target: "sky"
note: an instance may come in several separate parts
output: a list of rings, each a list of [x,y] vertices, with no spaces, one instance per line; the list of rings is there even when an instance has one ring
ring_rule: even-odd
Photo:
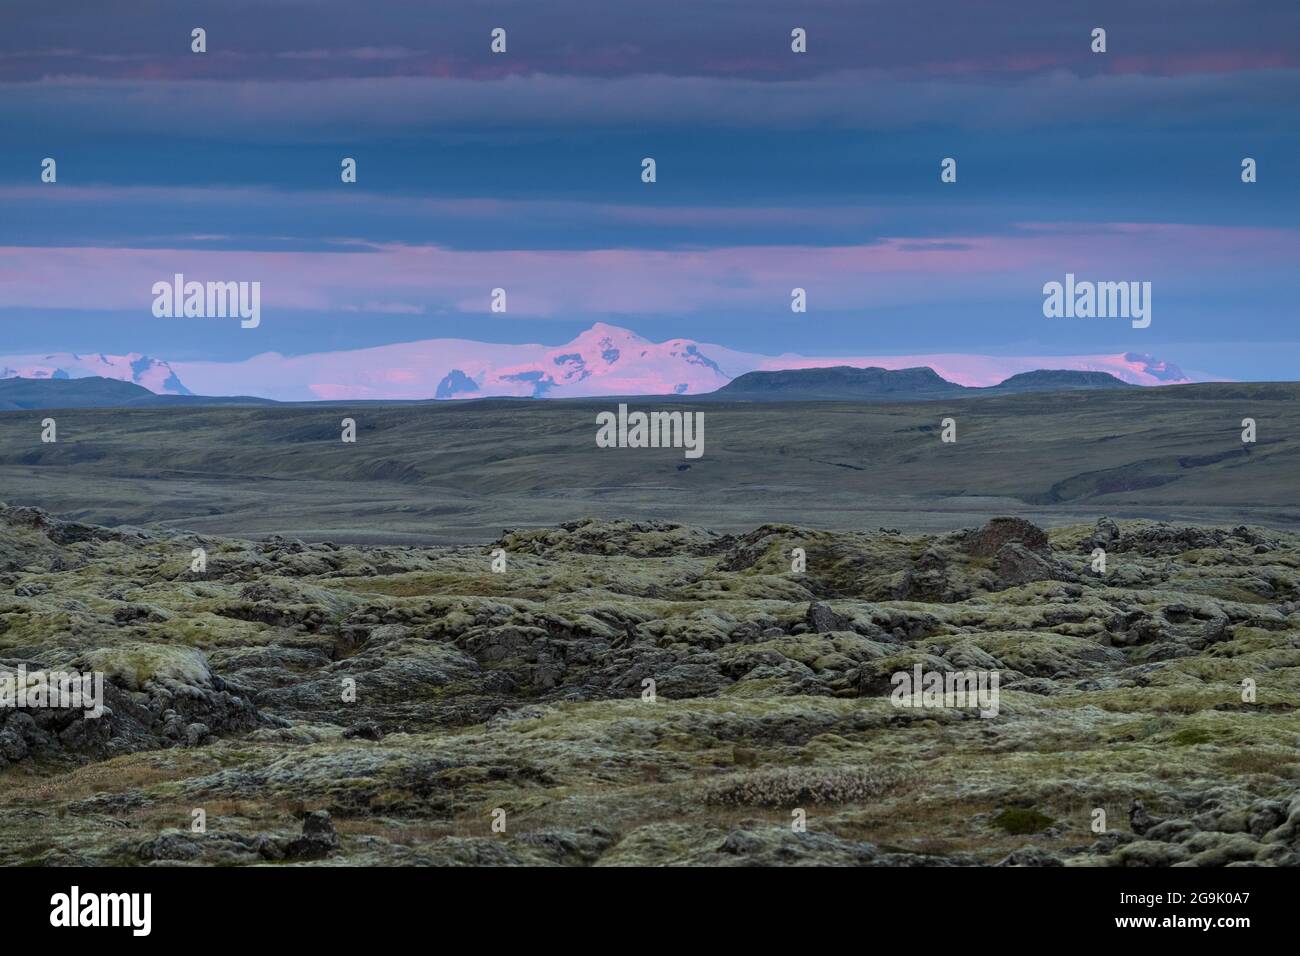
[[[447,337],[561,344],[600,320],[657,340],[679,336],[764,354],[1042,354],[1146,352],[1208,377],[1300,379],[1300,5],[1291,0],[1000,0],[785,0],[584,0],[256,0],[80,0],[35,5],[0,0],[0,352],[140,352],[170,361],[230,361],[269,351],[293,354]],[[188,279],[262,282],[262,324],[153,317],[151,286],[180,272]],[[1096,281],[1151,281],[1151,324],[1043,316],[1043,285],[1069,274]],[[807,289],[808,312],[790,311],[791,288]],[[509,292],[505,315],[488,310],[495,287]],[[340,181],[342,158],[356,158],[358,182]],[[957,159],[957,182],[940,182],[943,158]],[[1241,182],[1242,158],[1256,159],[1258,182]],[[41,182],[43,158],[57,159],[57,183]],[[191,52],[192,28],[206,29],[207,53]],[[791,51],[793,28],[807,30],[807,53]],[[490,51],[493,28],[506,29],[506,53]],[[641,182],[643,157],[655,158],[657,182]],[[1091,52],[1093,28],[1106,29],[1106,53]]]

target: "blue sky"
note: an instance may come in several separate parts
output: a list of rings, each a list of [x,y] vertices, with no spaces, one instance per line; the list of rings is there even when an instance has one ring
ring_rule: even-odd
[[[101,2],[6,10],[0,45],[0,351],[137,351],[172,360],[241,358],[264,350],[294,353],[448,336],[560,344],[597,320],[625,326],[654,339],[680,335],[752,351],[816,354],[1148,352],[1190,369],[1231,378],[1295,378],[1300,361],[1296,306],[1300,269],[1300,6],[1293,2],[846,2],[586,3]],[[152,317],[150,285],[180,270],[189,278],[261,280],[264,322],[257,330]],[[1043,318],[1041,285],[1070,273],[1099,280],[1151,280],[1153,325]],[[507,316],[486,311],[492,286],[511,290]],[[809,314],[789,312],[790,286],[808,288]],[[359,183],[339,182],[341,157],[358,159]],[[208,29],[208,54],[189,52],[191,27]],[[507,28],[508,53],[489,53],[489,30]],[[808,29],[808,54],[790,52],[791,27]],[[958,158],[958,183],[939,182],[939,161]],[[58,159],[58,183],[38,181],[44,156]],[[1243,156],[1259,161],[1259,182],[1239,181]],[[641,157],[657,159],[658,183],[640,182]],[[1088,50],[1093,26],[1107,29],[1107,53]]]

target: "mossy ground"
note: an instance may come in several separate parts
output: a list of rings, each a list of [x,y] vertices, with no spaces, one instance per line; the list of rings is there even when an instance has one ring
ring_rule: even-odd
[[[347,548],[150,533],[53,543],[49,529],[0,524],[0,551],[16,557],[0,602],[0,658],[95,667],[141,707],[220,685],[279,721],[208,735],[199,744],[85,753],[54,746],[0,768],[0,861],[142,863],[204,808],[208,834],[291,833],[306,810],[329,810],[341,838],[333,863],[604,864],[994,862],[1031,844],[1071,865],[1109,865],[1131,860],[1216,863],[1223,841],[1250,839],[1258,862],[1286,862],[1295,842],[1287,823],[1300,783],[1300,620],[1295,537],[1275,531],[1218,532],[1213,546],[1169,526],[1125,522],[1105,578],[1089,572],[1089,526],[1052,531],[1050,577],[1008,584],[999,561],[972,556],[968,537],[838,533],[770,525],[739,537],[656,523],[588,522],[503,536],[508,572],[491,574],[489,548]],[[994,669],[1002,675],[998,716],[986,719],[959,708],[904,710],[889,702],[889,676],[917,664],[936,669]],[[254,863],[236,840],[210,837],[180,863]],[[1157,820],[1181,821],[1164,841],[1138,840],[1129,820],[1135,799]],[[787,553],[799,541],[809,546],[807,571],[791,572]],[[191,574],[187,555],[200,544],[210,553],[207,573]],[[918,574],[951,598],[920,600]],[[1115,840],[1092,829],[1099,808]],[[505,810],[505,833],[491,829],[495,810]],[[355,701],[342,698],[344,679],[355,681]]]

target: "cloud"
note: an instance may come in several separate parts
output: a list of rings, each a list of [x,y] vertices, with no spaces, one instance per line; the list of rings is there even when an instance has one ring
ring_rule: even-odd
[[[276,53],[276,57],[292,60],[316,60],[320,61],[341,60],[382,61],[407,59],[421,55],[420,51],[402,47],[358,47],[354,48],[333,49],[289,50]]]
[[[541,73],[611,78],[648,74],[786,79],[850,70],[868,62],[884,72],[917,77],[1027,74],[1062,69],[1083,73],[1134,71],[1164,75],[1300,65],[1294,38],[1300,31],[1300,14],[1293,0],[1235,0],[1228,16],[1222,3],[1181,0],[1089,0],[1006,0],[996,5],[959,0],[864,0],[791,4],[786,0],[723,0],[704,4],[687,0],[657,0],[651,15],[635,4],[605,4],[595,16],[591,0],[497,0],[490,4],[451,0],[386,0],[381,5],[332,0],[189,0],[184,15],[139,16],[139,0],[61,0],[57,17],[38,4],[10,3],[0,41],[0,77],[28,81],[64,72],[116,79],[147,78],[168,82],[213,69],[221,53],[239,61],[239,78],[300,80],[355,76],[433,75],[462,77]],[[196,23],[208,29],[210,54],[202,58],[188,53],[188,29]],[[510,53],[501,57],[488,54],[488,31],[497,25],[509,29]],[[1109,30],[1111,53],[1095,57],[1088,49],[1089,30],[1100,23]],[[792,55],[788,36],[795,23],[808,31],[809,53]]]
[[[342,312],[390,315],[422,315],[426,311],[423,306],[409,303],[375,302],[367,302],[360,305],[344,305],[339,307]]]
[[[850,310],[895,304],[961,303],[974,296],[1021,294],[1031,312],[1041,304],[1040,285],[1067,273],[1106,280],[1160,280],[1191,291],[1206,277],[1237,280],[1246,261],[1263,274],[1288,272],[1300,255],[1300,230],[1137,223],[1024,223],[1020,234],[948,237],[935,242],[890,238],[864,246],[731,246],[705,249],[457,250],[440,246],[375,243],[358,252],[263,252],[192,249],[12,246],[0,248],[0,306],[149,312],[152,284],[179,272],[198,281],[261,281],[264,316],[276,309],[361,312],[399,308],[414,316],[421,309],[487,312],[491,288],[506,288],[511,315],[533,317],[597,314],[685,314],[716,308],[771,308],[789,298],[791,287],[805,287],[817,309]]]
[[[1244,122],[1249,116],[1266,120],[1293,110],[1300,97],[1300,68],[1216,75],[1079,75],[1061,70],[1022,81],[929,79],[903,80],[875,70],[857,70],[797,80],[765,81],[751,79],[646,75],[600,78],[540,74],[479,80],[439,77],[327,79],[306,82],[191,79],[162,84],[139,81],[108,81],[62,76],[27,84],[0,83],[0,119],[10,130],[43,127],[57,114],[62,126],[90,132],[174,135],[179,127],[189,138],[218,139],[237,136],[269,141],[321,139],[346,131],[350,136],[456,128],[510,130],[626,125],[801,129],[825,126],[853,130],[916,128],[928,124],[983,130],[1072,123],[1135,123],[1145,127],[1186,123]]]

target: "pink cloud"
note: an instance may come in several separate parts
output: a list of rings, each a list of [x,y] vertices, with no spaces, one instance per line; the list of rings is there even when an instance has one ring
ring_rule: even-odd
[[[510,314],[541,317],[585,313],[685,313],[722,305],[767,308],[788,299],[792,287],[807,288],[815,308],[845,309],[902,303],[967,301],[974,292],[1018,290],[1035,299],[1043,283],[1070,273],[1113,280],[1176,279],[1183,288],[1194,288],[1198,274],[1250,262],[1259,268],[1285,268],[1300,255],[1300,231],[1286,229],[1160,224],[1041,224],[1024,224],[1025,235],[890,239],[863,246],[754,246],[685,250],[621,249],[581,250],[454,250],[443,247],[379,244],[362,251],[290,252],[82,247],[0,247],[0,307],[68,308],[151,312],[152,285],[179,272],[196,281],[261,281],[263,314],[276,310],[363,311],[374,305],[410,315],[435,307],[487,312],[491,288],[506,288]]]

